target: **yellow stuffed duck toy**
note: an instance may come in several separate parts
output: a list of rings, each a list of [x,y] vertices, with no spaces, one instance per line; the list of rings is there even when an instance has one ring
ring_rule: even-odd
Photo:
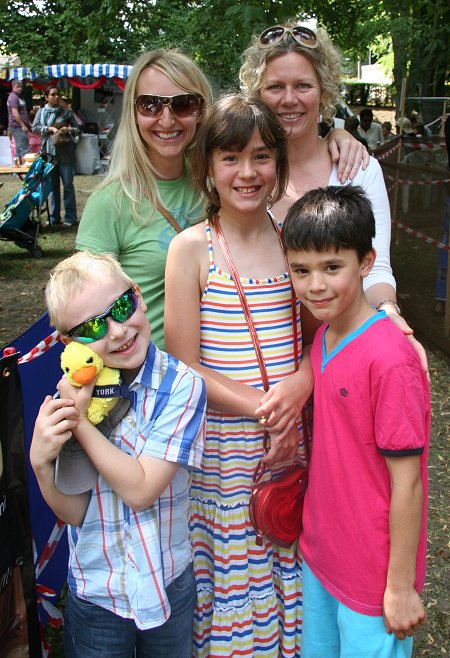
[[[119,397],[102,397],[115,392],[113,387],[118,387],[120,383],[120,370],[105,367],[101,358],[87,346],[77,342],[70,342],[65,348],[61,355],[61,366],[69,382],[76,387],[80,387],[91,382],[97,375],[96,388],[100,397],[92,397],[87,413],[88,418],[92,424],[97,425],[102,421],[118,402]]]

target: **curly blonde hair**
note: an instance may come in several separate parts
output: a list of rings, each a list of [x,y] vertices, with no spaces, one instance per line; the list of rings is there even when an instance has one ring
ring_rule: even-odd
[[[135,103],[140,76],[147,68],[152,67],[160,71],[185,92],[198,94],[203,98],[206,108],[212,101],[212,92],[208,81],[200,69],[187,55],[176,49],[169,50],[160,49],[143,53],[134,64],[125,88],[123,99],[122,115],[114,142],[108,174],[99,187],[104,187],[115,181],[119,183],[120,192],[124,194],[130,199],[133,218],[144,223],[150,218],[140,216],[140,209],[143,198],[148,197],[151,205],[155,209],[158,199],[158,192],[156,184],[157,172],[149,160],[145,144],[141,136],[137,125]]]
[[[253,35],[251,44],[244,52],[242,56],[243,63],[239,73],[242,91],[247,95],[260,95],[264,75],[269,61],[286,53],[295,52],[305,56],[312,64],[319,80],[322,93],[320,103],[320,112],[325,122],[331,124],[336,111],[336,105],[339,93],[340,67],[340,54],[324,29],[320,28],[314,31],[317,37],[317,47],[313,49],[306,47],[294,40],[289,32],[285,33],[280,41],[267,48],[261,48],[259,44],[259,35]],[[281,26],[290,29],[298,25],[298,21],[291,20]]]

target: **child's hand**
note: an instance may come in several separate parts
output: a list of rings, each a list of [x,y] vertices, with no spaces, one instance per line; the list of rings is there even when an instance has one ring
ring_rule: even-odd
[[[79,413],[74,404],[73,400],[64,398],[54,399],[50,396],[47,396],[41,406],[36,421],[30,451],[30,460],[34,470],[51,466],[53,469],[53,464],[57,457],[63,444],[71,438],[72,432],[78,424],[79,420]]]
[[[267,466],[272,466],[274,463],[279,462],[291,461],[296,456],[301,438],[297,427],[292,427],[288,432],[284,432],[281,440],[276,433],[270,432],[271,446],[268,454],[260,460]]]
[[[65,374],[61,379],[57,386],[57,390],[59,391],[61,397],[68,398],[74,401],[76,407],[80,414],[80,420],[86,417],[88,408],[91,400],[92,394],[95,384],[97,378],[90,383],[79,387],[75,387],[70,384]]]
[[[261,424],[272,434],[277,435],[277,439],[283,439],[288,436],[290,431],[293,429],[297,432],[296,425],[301,416],[301,412],[304,405],[310,396],[312,388],[312,376],[309,378],[309,372],[301,374],[300,371],[273,385],[270,389],[262,398],[260,406],[255,410],[255,414]]]
[[[384,594],[383,607],[383,614],[386,631],[389,634],[394,633],[397,639],[403,640],[408,636],[412,636],[417,629],[426,624],[427,618],[421,599],[414,587],[400,592],[394,592],[387,587]]]

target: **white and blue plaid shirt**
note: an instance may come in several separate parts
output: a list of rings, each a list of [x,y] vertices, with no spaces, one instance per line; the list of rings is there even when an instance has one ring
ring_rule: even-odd
[[[145,363],[129,388],[135,392],[136,402],[112,433],[109,440],[118,448],[137,459],[141,455],[163,459],[180,464],[171,482],[156,502],[145,510],[137,512],[129,508],[100,474],[91,493],[91,498],[82,527],[69,527],[69,541],[70,551],[68,583],[73,594],[125,618],[132,618],[140,630],[162,625],[171,614],[165,588],[182,574],[192,560],[192,554],[188,528],[190,475],[188,468],[199,468],[204,444],[206,397],[205,386],[201,376],[173,357],[161,351],[151,342]]]

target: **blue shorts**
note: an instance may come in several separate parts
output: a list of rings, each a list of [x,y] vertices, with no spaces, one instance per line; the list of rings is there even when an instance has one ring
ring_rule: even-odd
[[[409,637],[401,641],[392,634],[386,632],[382,616],[371,616],[357,613],[340,602],[327,591],[303,561],[303,611],[302,658],[362,658],[412,658],[413,638]]]

